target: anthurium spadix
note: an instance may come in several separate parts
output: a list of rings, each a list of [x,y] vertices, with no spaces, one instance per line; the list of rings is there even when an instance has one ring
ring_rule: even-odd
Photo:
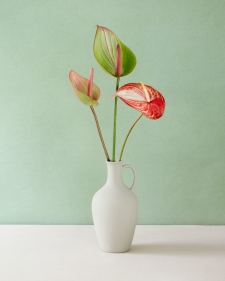
[[[100,91],[99,87],[95,84],[93,82],[93,74],[94,72],[93,67],[90,71],[90,75],[89,79],[87,79],[83,77],[74,71],[72,69],[69,73],[69,77],[72,88],[75,94],[82,103],[89,106],[97,106],[98,104],[97,100],[99,99],[100,95]]]
[[[118,96],[123,102],[142,113],[142,114],[151,119],[156,119],[160,118],[163,114],[165,109],[165,100],[161,93],[156,90],[150,86],[146,85],[142,83],[129,83],[119,88],[114,96]]]
[[[134,54],[127,46],[123,44],[120,40],[112,31],[105,27],[97,26],[97,29],[94,41],[94,55],[96,59],[103,69],[108,73],[115,77],[119,77],[127,75],[132,72],[136,65],[136,58]]]

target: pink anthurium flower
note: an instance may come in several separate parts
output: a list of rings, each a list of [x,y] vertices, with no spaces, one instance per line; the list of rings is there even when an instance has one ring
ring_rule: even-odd
[[[96,124],[101,142],[106,156],[107,161],[111,161],[110,160],[105,144],[101,131],[98,119],[94,109],[93,106],[97,106],[98,104],[97,100],[99,99],[100,95],[100,90],[98,86],[93,83],[93,79],[94,69],[92,68],[91,67],[89,79],[87,79],[83,77],[74,71],[72,69],[69,73],[69,77],[72,88],[75,94],[82,103],[89,106],[93,114]]]
[[[89,79],[87,79],[83,77],[74,71],[72,69],[69,73],[69,77],[72,88],[75,94],[82,103],[89,106],[97,106],[98,104],[97,100],[99,99],[100,95],[100,91],[99,87],[95,84],[93,82],[93,76],[94,70],[93,67],[90,71],[90,75]]]
[[[128,83],[117,90],[115,96],[119,97],[123,102],[137,110],[147,117],[154,120],[159,118],[163,115],[165,108],[165,100],[161,93],[156,90],[150,86],[146,85],[142,83]]]

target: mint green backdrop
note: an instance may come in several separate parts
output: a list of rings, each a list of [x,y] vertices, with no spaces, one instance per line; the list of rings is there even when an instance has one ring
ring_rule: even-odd
[[[133,131],[127,144],[124,155],[124,163],[135,165],[138,175],[138,182],[136,192],[139,202],[138,224],[225,224],[225,218],[225,72],[225,2],[221,0],[193,0],[189,1],[179,0],[106,1],[20,0],[1,1],[0,9],[0,224],[92,224],[91,201],[94,194],[106,181],[106,168],[104,155],[90,110],[79,102],[73,94],[69,84],[68,73],[71,68],[87,78],[91,66],[95,69],[94,81],[101,89],[100,106],[96,109],[108,149],[111,155],[113,111],[113,96],[115,87],[115,79],[103,71],[95,60],[92,50],[93,40],[97,24],[105,26],[114,31],[122,41],[132,49],[137,58],[137,65],[132,74],[121,79],[121,85],[130,82],[143,82],[152,86],[160,91],[166,99],[166,112],[160,120],[152,121],[143,117]],[[118,139],[117,156],[127,130],[140,114],[119,101],[118,114]],[[129,186],[132,182],[132,173],[124,170],[124,180]]]

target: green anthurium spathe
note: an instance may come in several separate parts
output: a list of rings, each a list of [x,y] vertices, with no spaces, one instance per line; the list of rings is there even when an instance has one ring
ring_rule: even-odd
[[[105,27],[97,26],[97,29],[94,41],[94,55],[96,59],[103,69],[108,73],[115,77],[119,77],[127,75],[132,72],[136,65],[136,58],[134,54],[127,46],[123,44],[120,40],[112,31]]]
[[[89,79],[84,78],[73,70],[70,71],[69,74],[70,83],[75,94],[82,103],[89,106],[97,106],[98,104],[97,100],[99,99],[100,95],[100,90],[98,86],[93,83],[93,74],[94,72],[93,67],[90,71],[90,75]]]

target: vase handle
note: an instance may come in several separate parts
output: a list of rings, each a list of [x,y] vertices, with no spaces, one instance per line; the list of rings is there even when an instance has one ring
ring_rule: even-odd
[[[133,171],[134,175],[134,180],[132,185],[130,189],[133,193],[135,190],[136,185],[136,181],[137,175],[136,177],[136,172],[135,168],[131,165],[123,165],[122,167],[122,171],[127,168],[129,168]]]

